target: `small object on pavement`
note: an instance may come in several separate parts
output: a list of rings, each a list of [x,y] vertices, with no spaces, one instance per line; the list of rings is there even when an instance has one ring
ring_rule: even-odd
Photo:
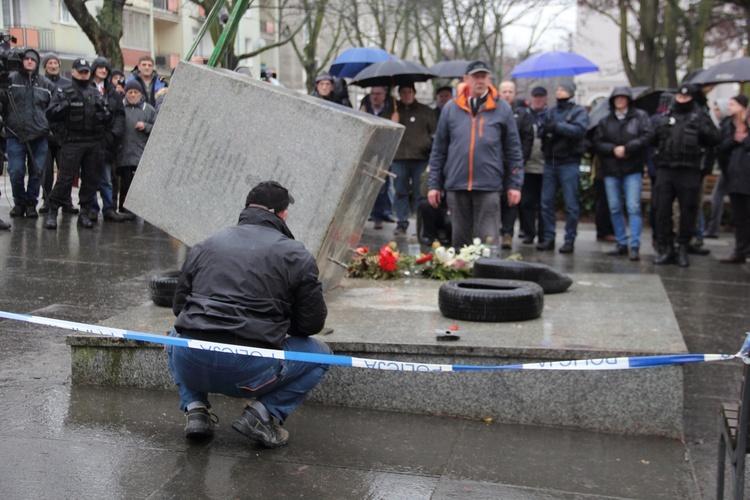
[[[456,341],[460,339],[464,331],[459,330],[457,325],[452,325],[447,329],[442,329],[436,328],[435,331],[436,336],[436,340],[441,341]]]

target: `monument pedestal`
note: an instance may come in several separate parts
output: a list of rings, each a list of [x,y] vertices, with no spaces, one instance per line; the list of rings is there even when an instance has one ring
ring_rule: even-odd
[[[438,280],[404,279],[392,281],[346,280],[326,297],[329,309],[327,327],[335,329],[333,334],[320,336],[337,354],[391,360],[449,364],[500,365],[558,360],[688,353],[660,278],[654,275],[578,274],[569,292],[546,296],[543,315],[540,319],[519,323],[458,323],[464,333],[460,341],[449,343],[436,341],[434,330],[456,322],[441,316],[437,307]],[[682,438],[683,385],[681,366],[633,370],[569,372],[553,371],[495,371],[431,373],[392,372],[333,366],[321,384],[309,394],[309,400],[327,404],[491,419],[502,422],[571,427],[617,433],[657,435]],[[162,346],[146,347],[135,342],[82,335],[71,335],[74,383],[174,389]],[[147,304],[107,320],[104,325],[163,334],[171,328],[174,318],[170,310]]]

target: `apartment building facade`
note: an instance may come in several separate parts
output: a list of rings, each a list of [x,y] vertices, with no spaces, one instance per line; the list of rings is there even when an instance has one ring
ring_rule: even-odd
[[[184,0],[127,0],[123,13],[123,36],[120,43],[123,53],[126,74],[136,65],[139,57],[147,54],[152,56],[161,75],[169,75],[179,60],[183,59],[193,43],[205,19],[206,13],[197,4]],[[54,52],[58,54],[62,62],[64,70],[68,71],[74,59],[83,57],[91,60],[96,54],[92,44],[73,18],[63,0],[1,0],[0,21],[3,30],[16,37],[17,41],[15,45],[33,47],[41,53]],[[235,49],[236,54],[247,53],[275,42],[277,37],[274,27],[267,22],[268,17],[262,9],[272,7],[276,0],[267,0],[257,7],[252,6],[244,15],[238,28]],[[272,49],[255,57],[243,60],[240,64],[251,68],[254,77],[259,77],[261,65],[272,67],[278,66],[278,49]],[[206,34],[194,53],[208,60],[213,50],[210,35]],[[95,17],[102,8],[103,0],[85,2],[89,12]]]

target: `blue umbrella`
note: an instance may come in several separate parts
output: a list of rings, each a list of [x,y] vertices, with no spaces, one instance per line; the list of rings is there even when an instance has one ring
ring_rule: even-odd
[[[600,71],[598,67],[588,59],[575,53],[563,52],[548,52],[532,56],[522,62],[511,72],[511,76],[518,78],[541,78],[565,76],[571,76],[584,73]]]
[[[374,63],[391,59],[393,57],[386,51],[381,49],[375,48],[354,47],[346,50],[337,57],[330,69],[331,74],[342,78],[346,77],[351,78],[368,66]]]

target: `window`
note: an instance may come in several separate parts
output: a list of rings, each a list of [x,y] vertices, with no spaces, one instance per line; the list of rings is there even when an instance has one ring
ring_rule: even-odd
[[[122,46],[128,48],[146,50],[150,50],[150,27],[148,15],[129,11],[123,11],[123,29]]]
[[[20,0],[2,0],[2,24],[4,28],[14,27],[16,24],[20,24]]]
[[[59,22],[66,24],[76,24],[68,9],[66,4],[65,4],[64,0],[60,0],[60,11]]]

